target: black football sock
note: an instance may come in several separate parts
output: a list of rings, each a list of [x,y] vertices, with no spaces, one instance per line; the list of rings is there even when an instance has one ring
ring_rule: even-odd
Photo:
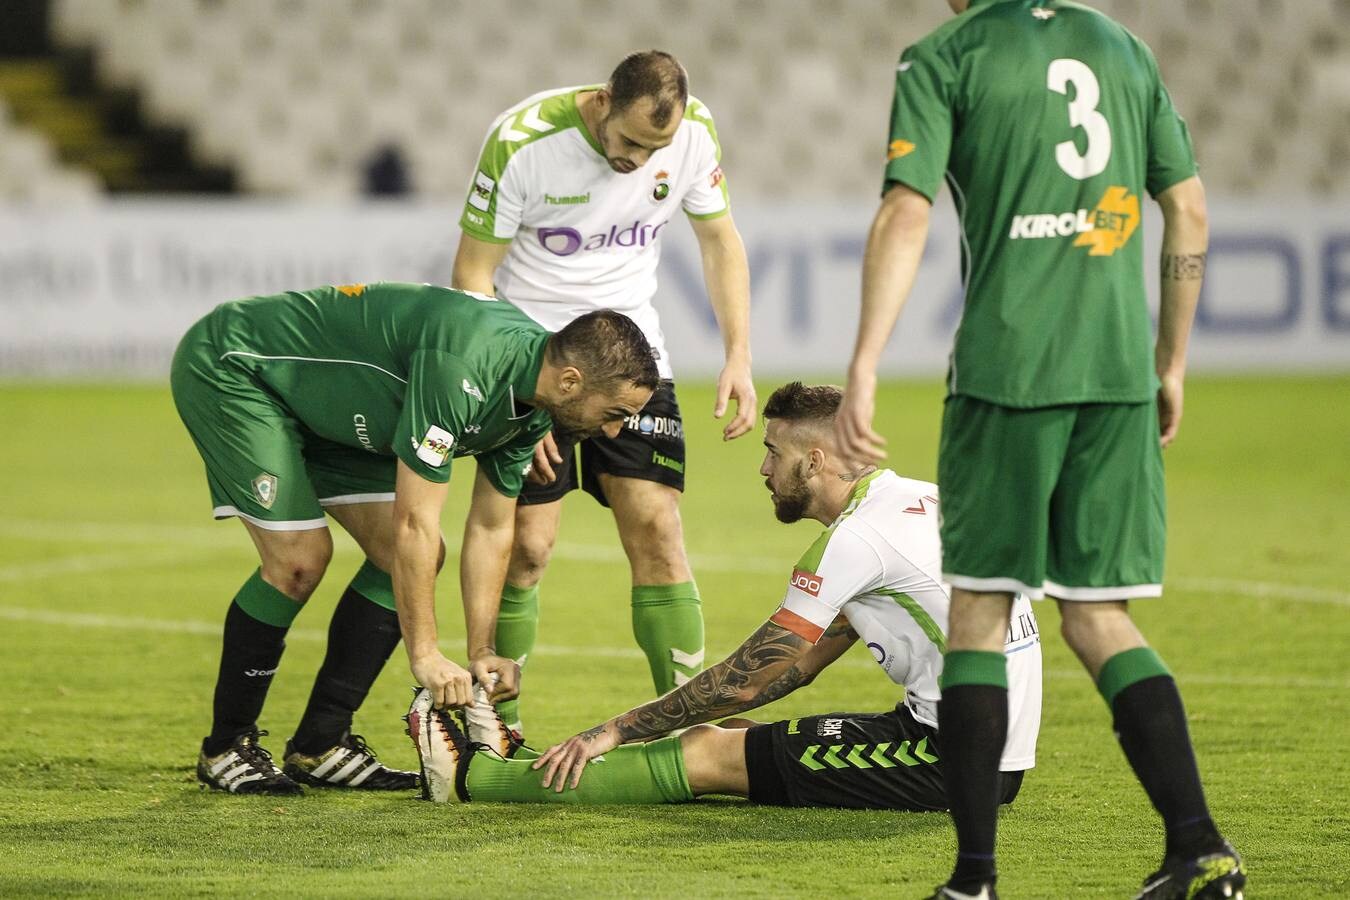
[[[1136,776],[1163,819],[1166,830],[1166,855],[1189,859],[1220,849],[1223,842],[1210,816],[1189,735],[1182,701],[1174,680],[1153,649],[1140,646],[1109,658],[1099,674],[1098,687],[1112,710],[1117,738]]]
[[[1008,728],[1008,698],[1005,657],[1001,652],[956,650],[946,653],[942,678],[942,693],[938,713],[944,783],[958,840],[957,862],[947,885],[964,893],[977,893],[983,884],[996,881],[995,850],[997,817],[1001,794],[999,766]]]
[[[294,749],[307,755],[319,754],[335,746],[350,729],[354,713],[361,705],[401,637],[397,613],[379,602],[386,599],[393,606],[392,586],[387,575],[367,562],[340,599],[329,626],[327,652],[293,740]],[[381,582],[389,584],[387,593],[381,588]]]
[[[209,757],[219,755],[240,735],[257,730],[257,721],[285,647],[285,634],[301,606],[262,579],[258,570],[242,587],[231,604],[225,620],[222,655],[214,694],[212,730],[202,747]]]

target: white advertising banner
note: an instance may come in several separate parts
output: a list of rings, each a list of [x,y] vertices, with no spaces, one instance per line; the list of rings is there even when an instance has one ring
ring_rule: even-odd
[[[0,209],[0,378],[164,376],[175,342],[189,324],[219,302],[245,296],[327,284],[389,280],[448,284],[458,232],[456,207],[382,203],[335,207],[232,201],[137,201],[119,201],[71,214]],[[1213,201],[1209,271],[1192,341],[1192,371],[1350,371],[1350,210],[1328,206],[1285,206]],[[754,369],[766,377],[842,378],[857,321],[862,251],[874,204],[746,205],[734,208],[752,266]],[[960,307],[959,236],[949,200],[940,198],[917,284],[888,351],[884,368],[889,375],[942,375]],[[658,305],[677,376],[698,377],[715,374],[721,362],[721,343],[705,293],[696,242],[687,226],[665,229]],[[1155,212],[1146,222],[1146,257],[1155,270],[1161,223]]]

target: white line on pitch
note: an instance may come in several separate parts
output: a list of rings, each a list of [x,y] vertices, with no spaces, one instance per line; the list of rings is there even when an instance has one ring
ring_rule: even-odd
[[[218,637],[222,624],[197,620],[175,620],[83,613],[58,612],[32,608],[0,605],[0,619],[65,627],[148,631]],[[1229,685],[1258,688],[1350,690],[1350,680],[1319,679],[1294,676],[1268,677],[1221,673],[1177,676],[1182,683],[1205,685]],[[535,647],[534,655],[544,655],[638,659],[646,658],[641,651],[632,647],[574,646],[540,644]],[[287,634],[287,639],[305,642],[323,642],[327,633],[320,629],[292,628]],[[869,658],[855,655],[842,657],[837,664],[860,669],[874,669],[876,664]],[[1077,669],[1046,669],[1045,676],[1054,679],[1085,679],[1084,671]]]
[[[16,539],[85,543],[174,544],[242,551],[250,547],[236,531],[234,541],[228,536],[231,530],[222,526],[148,526],[131,524],[63,523],[39,520],[14,520],[0,524],[0,536]],[[1167,580],[1168,585],[1179,590],[1215,595],[1236,595],[1261,599],[1269,598],[1321,605],[1350,606],[1350,592],[1313,586],[1226,578],[1175,576]],[[708,554],[695,552],[689,555],[694,570],[723,573],[780,575],[786,571],[792,561],[786,554],[782,559],[752,555]],[[618,544],[593,544],[561,541],[555,546],[554,557],[565,561],[625,565],[628,561]],[[19,575],[5,576],[12,569],[0,567],[0,580],[21,580]],[[449,554],[458,555],[458,546],[448,546]]]

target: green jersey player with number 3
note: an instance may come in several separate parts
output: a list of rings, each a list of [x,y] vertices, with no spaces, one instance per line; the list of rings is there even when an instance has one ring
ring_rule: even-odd
[[[1163,865],[1145,882],[1140,898],[1240,897],[1246,878],[1242,863],[1210,818],[1175,681],[1128,616],[1128,600],[1160,596],[1165,536],[1162,448],[1175,437],[1180,419],[1186,344],[1204,270],[1208,234],[1204,198],[1186,127],[1174,109],[1149,48],[1121,26],[1093,9],[1060,0],[948,0],[957,17],[905,50],[897,67],[883,199],[869,236],[864,262],[862,315],[844,403],[836,424],[842,453],[860,461],[879,459],[883,443],[871,428],[878,360],[913,282],[926,239],[931,202],[946,179],[960,215],[965,306],[950,363],[938,465],[943,495],[943,574],[954,590],[939,716],[958,851],[955,869],[935,897],[994,897],[999,755],[1008,723],[1007,676],[1001,650],[1013,595],[1053,596],[1062,608],[1063,633],[1111,709],[1120,745],[1167,828]],[[1157,343],[1151,339],[1142,261],[1141,199],[1146,192],[1159,203],[1165,220]]]

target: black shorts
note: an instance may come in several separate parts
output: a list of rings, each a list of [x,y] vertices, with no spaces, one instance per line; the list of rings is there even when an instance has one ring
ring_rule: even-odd
[[[746,759],[750,801],[784,806],[925,811],[947,810],[938,731],[916,719],[902,703],[893,711],[874,714],[840,713],[789,720],[751,727],[746,734]],[[1021,786],[1023,772],[1004,772],[1001,803],[1011,803]]]
[[[627,418],[618,436],[612,439],[602,436],[581,441],[578,447],[559,447],[565,462],[554,467],[558,479],[546,486],[527,480],[518,502],[525,505],[555,502],[579,486],[605,506],[609,505],[597,477],[600,473],[655,482],[683,491],[685,470],[685,446],[682,421],[672,381],[663,379],[640,414]],[[576,458],[578,448],[580,452],[580,478],[578,474]]]

